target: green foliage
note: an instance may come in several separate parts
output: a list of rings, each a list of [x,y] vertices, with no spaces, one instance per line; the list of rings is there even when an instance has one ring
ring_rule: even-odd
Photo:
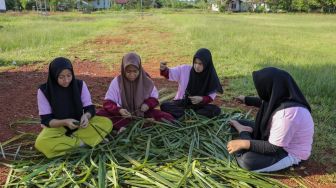
[[[308,2],[307,0],[293,0],[292,3],[292,11],[304,12],[308,12],[309,11],[309,7]]]
[[[208,9],[209,5],[207,1],[205,0],[201,0],[197,2],[196,6],[204,10]]]
[[[33,7],[36,7],[36,1],[34,0],[28,0],[28,2],[27,2],[25,10],[33,10]]]
[[[57,5],[59,1],[60,0],[49,0],[49,4],[51,12],[52,11],[56,11]]]
[[[5,0],[6,8],[8,10],[20,10],[21,8],[21,4],[19,0]]]
[[[22,6],[25,11],[27,6],[27,5],[29,1],[30,0],[20,0],[21,6]]]
[[[219,5],[219,11],[222,12],[226,12],[227,11],[229,7],[229,3],[232,1],[229,0],[223,0],[216,3]]]
[[[227,8],[225,5],[220,5],[219,7],[219,11],[222,12],[226,12]]]
[[[317,12],[317,11],[321,11],[321,5],[319,1],[320,0],[308,0],[308,4],[310,11]]]
[[[63,156],[48,160],[42,157],[37,158],[29,156],[24,160],[15,162],[9,175],[5,187],[56,187],[102,187],[165,187],[169,188],[192,187],[280,187],[288,187],[280,182],[271,178],[266,174],[256,173],[239,168],[233,156],[228,153],[226,146],[232,135],[228,122],[231,118],[238,119],[245,117],[239,112],[222,114],[216,118],[210,119],[196,115],[193,111],[189,111],[183,120],[177,121],[173,124],[162,122],[149,122],[145,119],[138,118],[121,133],[111,138],[109,142],[99,144],[94,148],[77,148]],[[22,156],[33,151],[21,151]],[[10,143],[3,146],[8,148]]]
[[[143,1],[137,0],[129,0],[127,4],[125,6],[126,9],[135,9],[140,10],[141,8],[146,9],[152,8],[156,6],[158,4],[162,5],[161,4],[161,1],[158,2],[160,3],[156,3],[156,1],[150,0],[141,0]],[[142,5],[141,3],[142,1]]]
[[[265,6],[261,5],[258,5],[255,9],[254,11],[257,13],[261,13],[266,12],[266,10]]]
[[[112,6],[112,10],[116,11],[120,11],[125,9],[124,5],[119,4],[115,4]]]
[[[335,0],[266,0],[266,4],[267,2],[269,6],[270,5],[272,12],[277,12],[280,10],[282,10],[290,12],[312,12],[310,11],[317,12],[315,11],[322,12],[336,12],[336,5]]]

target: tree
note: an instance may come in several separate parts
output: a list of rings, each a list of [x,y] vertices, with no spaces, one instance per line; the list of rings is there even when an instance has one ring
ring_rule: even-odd
[[[56,11],[56,8],[59,2],[59,0],[49,0],[50,10],[55,11]]]
[[[308,1],[306,0],[293,0],[292,2],[292,6],[291,6],[293,11],[306,12],[308,12],[309,8]]]
[[[21,6],[22,6],[25,11],[27,7],[27,5],[29,0],[20,0]]]
[[[16,10],[20,9],[21,5],[21,3],[17,0],[5,0],[6,8],[8,10]]]

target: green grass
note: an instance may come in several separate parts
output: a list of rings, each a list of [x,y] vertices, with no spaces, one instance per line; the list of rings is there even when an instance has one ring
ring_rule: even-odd
[[[333,125],[336,119],[335,102],[334,98],[336,86],[336,16],[315,15],[209,15],[199,14],[201,15],[172,15],[166,18],[177,25],[178,29],[189,43],[196,48],[205,46],[212,50],[217,67],[217,72],[223,77],[232,79],[226,93],[225,99],[240,94],[255,94],[251,77],[252,71],[267,66],[276,66],[284,69],[291,73],[312,105],[314,119],[316,127],[316,133],[314,139],[314,143],[313,158],[326,164],[336,164],[334,156],[336,152],[335,142],[336,140],[334,136],[336,132]]]
[[[118,29],[118,25],[123,21],[128,19],[132,19],[133,15],[125,16],[121,16],[117,14],[101,14],[87,15],[75,13],[66,13],[68,14],[46,16],[42,16],[34,14],[27,14],[20,16],[0,15],[0,36],[0,65],[5,66],[10,65],[14,60],[18,65],[49,60],[56,56],[67,55],[67,51],[71,47],[79,46],[84,40],[109,32],[114,29]]]
[[[144,62],[157,62],[163,59],[170,61],[174,64],[191,63],[192,56],[199,47],[207,47],[212,51],[217,70],[222,79],[227,78],[231,80],[225,92],[224,99],[228,100],[239,94],[255,95],[251,75],[252,71],[267,66],[275,66],[285,69],[292,74],[309,101],[312,105],[315,128],[314,146],[312,158],[324,164],[336,164],[336,160],[334,156],[336,152],[336,131],[333,126],[336,121],[335,99],[336,83],[336,15],[296,14],[284,14],[280,15],[268,14],[218,14],[202,12],[182,12],[176,13],[166,10],[162,11],[148,11],[142,19],[139,13],[131,12],[117,12],[96,13],[89,15],[74,13],[61,14],[44,17],[30,14],[20,16],[0,15],[0,50],[0,65],[7,66],[13,61],[23,64],[37,62],[47,62],[54,57],[62,55],[93,60],[111,65],[119,62],[123,54],[129,51],[137,51],[141,56]],[[97,39],[110,39],[110,43],[96,43]]]

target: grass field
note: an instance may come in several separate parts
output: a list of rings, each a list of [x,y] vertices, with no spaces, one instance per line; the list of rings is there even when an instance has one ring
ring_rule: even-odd
[[[336,164],[336,141],[334,124],[336,120],[335,98],[336,82],[336,15],[285,14],[281,15],[265,14],[220,14],[201,12],[179,12],[161,11],[159,12],[146,12],[142,17],[140,13],[130,12],[99,12],[88,15],[76,13],[66,13],[51,15],[46,17],[33,14],[18,15],[8,14],[0,14],[0,71],[12,66],[13,60],[18,65],[36,63],[46,63],[56,56],[78,57],[108,64],[118,63],[123,54],[129,51],[137,51],[142,57],[144,62],[166,60],[174,64],[190,63],[194,52],[201,47],[207,47],[212,51],[217,70],[222,79],[229,78],[229,86],[225,88],[224,99],[228,100],[237,94],[255,95],[251,75],[252,71],[267,66],[276,66],[284,69],[291,73],[311,104],[315,123],[315,133],[312,159],[327,165]]]

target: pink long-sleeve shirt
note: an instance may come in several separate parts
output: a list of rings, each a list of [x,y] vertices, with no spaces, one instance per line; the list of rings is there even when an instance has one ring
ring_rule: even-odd
[[[161,71],[161,73],[164,77],[164,71],[168,71],[169,72],[168,76],[168,80],[178,82],[178,90],[174,99],[174,100],[178,100],[183,99],[183,97],[185,93],[185,91],[188,85],[190,74],[192,67],[191,65],[181,65],[176,67],[167,69],[163,71]],[[216,92],[215,92],[208,95],[212,100],[211,101],[208,100],[206,100],[210,102],[216,98]]]
[[[118,80],[116,76],[111,82],[111,83],[107,92],[104,99],[112,101],[116,103],[118,107],[120,107],[122,106],[122,102],[120,94],[120,90]],[[150,97],[153,98],[158,99],[159,95],[157,88],[156,89],[155,85],[151,93]]]
[[[52,110],[49,102],[43,92],[42,92],[39,88],[37,94],[37,99],[38,105],[39,115],[43,115],[52,114]],[[87,86],[85,82],[83,80],[83,83],[81,95],[81,100],[84,108],[85,107],[91,105],[92,105],[91,96]]]
[[[313,138],[314,130],[314,123],[312,117],[310,113],[306,108],[300,107],[291,107],[281,110],[277,111],[272,117],[269,123],[271,127],[270,130],[269,142],[274,145],[282,147],[291,155],[299,159],[303,160],[307,160],[311,154]]]

